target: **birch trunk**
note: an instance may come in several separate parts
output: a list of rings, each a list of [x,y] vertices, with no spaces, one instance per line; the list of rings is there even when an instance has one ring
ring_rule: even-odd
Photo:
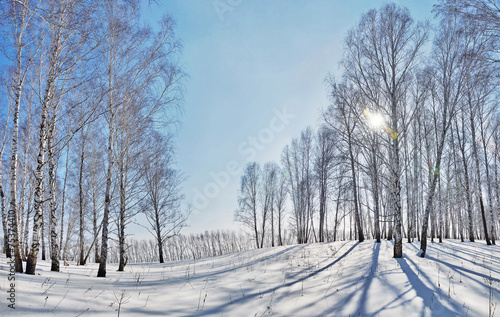
[[[42,104],[41,115],[39,130],[39,146],[37,158],[37,164],[35,173],[34,190],[34,205],[33,203],[34,217],[32,243],[26,267],[26,274],[34,275],[40,246],[40,232],[42,228],[43,214],[43,194],[44,190],[43,186],[44,176],[45,156],[47,148],[47,125],[49,104],[52,100],[53,90],[53,86],[55,82],[54,69],[55,65],[52,64],[57,54],[57,45],[52,46],[51,61],[44,97]]]
[[[112,97],[112,92],[110,92],[109,108],[108,109],[110,113],[109,124],[108,149],[107,151],[108,157],[108,164],[106,177],[105,200],[104,205],[101,246],[101,252],[98,272],[97,277],[106,277],[106,265],[108,249],[108,233],[109,217],[111,198],[111,192],[113,168],[115,160],[114,159],[114,149],[115,127],[114,129],[115,112],[114,105]],[[111,72],[110,70],[110,84],[111,82]]]
[[[28,203],[26,213],[26,218],[24,230],[24,235],[23,239],[24,243],[24,252],[26,258],[29,252],[28,242],[29,236],[29,221],[31,214],[31,204],[33,197],[33,193],[30,193],[30,195],[28,199]]]
[[[437,153],[437,159],[435,167],[434,177],[432,179],[430,186],[426,207],[424,213],[421,237],[421,249],[420,256],[425,258],[427,243],[427,234],[428,224],[429,218],[433,203],[433,200],[437,183],[439,176],[439,171],[441,162],[442,152],[443,152],[445,131],[442,134],[441,142],[440,142]]]
[[[17,202],[17,185],[18,181],[17,177],[18,159],[18,148],[19,126],[19,115],[21,100],[21,94],[24,81],[24,77],[21,73],[22,69],[22,31],[18,38],[16,38],[18,46],[17,55],[17,66],[14,95],[15,95],[15,107],[13,116],[11,156],[10,177],[10,191],[8,217],[7,223],[9,224],[9,234],[12,238],[7,240],[11,241],[14,252],[15,262],[15,268],[16,272],[23,273],[23,269],[19,241],[19,231],[18,226],[19,212]]]
[[[485,238],[487,245],[491,245],[491,242],[489,238],[485,211],[483,199],[482,188],[481,172],[479,164],[479,156],[477,146],[476,134],[473,114],[472,105],[471,105],[470,114],[471,134],[472,142],[472,146],[475,164],[477,177],[477,187],[479,198],[481,215],[484,232]]]
[[[455,187],[456,185],[456,198],[457,198],[459,202],[458,211],[458,215],[459,227],[458,229],[461,242],[464,242],[463,226],[462,213],[461,208],[462,210],[462,204],[463,200],[459,195],[460,181],[461,179],[457,161],[457,155],[453,155],[453,164],[455,172],[456,173],[460,175],[455,175],[456,182]],[[452,149],[453,153],[456,153],[456,144],[454,134],[454,129],[451,130],[451,135]],[[458,134],[458,129],[457,132]]]
[[[458,126],[456,122],[457,130],[457,137],[461,154],[461,160],[463,168],[464,178],[465,193],[467,209],[469,225],[469,241],[474,242],[475,240],[474,235],[473,214],[471,193],[469,175],[469,171],[465,149],[465,125],[464,118],[462,115],[462,139],[460,138],[460,134],[458,131]]]
[[[60,258],[58,241],[57,230],[57,210],[56,187],[56,177],[55,156],[54,151],[53,142],[55,138],[55,133],[54,129],[55,121],[50,126],[48,140],[48,160],[49,172],[48,170],[49,178],[49,205],[50,237],[50,245],[51,267],[51,271],[59,272],[59,258]]]
[[[82,142],[80,156],[80,163],[78,184],[79,192],[79,249],[80,253],[79,258],[79,265],[85,265],[84,256],[85,251],[84,246],[85,241],[84,238],[85,221],[84,206],[83,180],[84,165],[85,157],[85,153],[86,139],[87,135],[82,128]]]
[[[352,187],[354,199],[355,224],[357,228],[358,238],[359,243],[364,241],[364,239],[363,230],[361,226],[361,222],[360,217],[358,206],[358,199],[357,188],[356,175],[355,166],[354,155],[352,147],[352,142],[351,137],[350,135],[351,131],[349,131],[349,136],[348,144],[350,160],[350,166],[353,186]]]
[[[98,227],[97,222],[98,222],[97,211],[97,203],[96,201],[97,197],[97,193],[94,192],[93,195],[93,233],[96,240],[94,248],[94,261],[95,263],[99,263],[99,247],[98,236],[101,226]]]
[[[19,119],[19,112],[21,100],[21,93],[23,81],[20,74],[21,68],[21,50],[18,53],[18,64],[17,81],[16,79],[17,86],[15,92],[15,108],[13,118],[11,155],[10,192],[8,218],[7,222],[10,226],[9,231],[9,236],[11,237],[12,245],[14,251],[15,263],[15,268],[16,272],[23,273],[23,266],[21,256],[19,241],[18,218],[19,220],[17,200],[17,181],[18,155]]]
[[[493,208],[493,195],[490,174],[487,146],[487,142],[485,134],[484,127],[482,120],[481,119],[480,126],[480,131],[482,143],[484,159],[485,171],[487,190],[488,201],[490,218],[491,222],[490,223],[490,227],[491,243],[495,246],[495,220]]]
[[[67,147],[66,156],[65,171],[63,184],[62,195],[61,210],[60,235],[59,246],[61,250],[63,247],[64,225],[65,207],[66,187],[68,174],[69,166],[70,143],[68,143]],[[66,260],[65,255],[63,252],[63,260]]]
[[[7,219],[5,204],[5,196],[3,188],[2,175],[2,166],[3,148],[0,154],[0,204],[2,220],[2,224],[4,236],[3,254],[4,253],[5,253],[7,258],[11,258],[11,253],[10,251],[8,234]]]
[[[159,218],[160,218],[158,207],[155,200],[153,207],[155,210],[155,220],[156,229],[155,227],[159,256],[159,262],[164,264],[163,247],[162,230]]]
[[[441,185],[441,179],[439,176],[438,181],[438,202],[439,202],[438,207],[439,217],[438,222],[439,220],[438,230],[437,234],[439,243],[442,243],[443,229],[443,201]]]
[[[433,200],[438,179],[440,178],[440,171],[441,165],[442,155],[444,148],[446,137],[447,132],[451,124],[452,120],[452,111],[450,103],[448,103],[448,97],[450,96],[445,95],[444,98],[443,112],[441,126],[441,130],[436,153],[436,162],[431,183],[430,182],[430,186],[426,205],[424,215],[421,236],[421,249],[419,253],[420,257],[425,257],[427,244],[427,233],[429,217],[433,204]],[[433,167],[430,163],[428,167]],[[437,132],[435,136],[438,136]]]
[[[126,188],[127,178],[126,180],[127,168],[123,165],[126,165],[126,161],[127,151],[126,149],[124,154],[123,154],[119,164],[119,172],[120,178],[119,182],[120,198],[120,204],[118,224],[119,255],[119,264],[118,271],[123,271],[126,264],[125,249],[125,233],[126,211]]]
[[[42,207],[41,234],[41,249],[42,253],[41,258],[43,261],[46,261],[46,246],[45,241],[46,233],[45,222],[45,218],[47,214],[46,209],[47,208],[45,204]],[[49,200],[46,196],[44,201],[48,201]]]

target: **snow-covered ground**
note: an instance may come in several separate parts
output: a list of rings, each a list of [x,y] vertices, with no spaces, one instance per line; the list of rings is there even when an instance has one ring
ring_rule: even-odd
[[[76,266],[73,262],[69,267],[61,267],[60,273],[50,272],[50,262],[39,261],[36,276],[15,274],[15,310],[8,307],[10,283],[8,279],[9,264],[3,255],[0,259],[0,316],[117,316],[119,303],[122,297],[120,316],[371,316],[489,316],[489,282],[492,281],[492,304],[500,303],[500,246],[486,246],[483,241],[474,243],[447,240],[442,244],[435,243],[429,245],[427,258],[416,257],[419,243],[404,244],[404,259],[392,259],[392,244],[389,240],[377,245],[374,241],[357,242],[342,242],[300,245],[253,250],[225,256],[161,264],[138,264],[128,265],[125,272],[116,272],[117,265],[109,265],[107,278],[96,278],[97,265]],[[500,307],[494,314],[500,317]]]

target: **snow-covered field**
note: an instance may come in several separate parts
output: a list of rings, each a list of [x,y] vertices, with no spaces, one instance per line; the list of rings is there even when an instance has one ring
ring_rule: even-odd
[[[115,265],[108,265],[108,278],[96,278],[97,264],[63,267],[59,273],[50,272],[50,262],[39,261],[36,276],[15,274],[15,310],[8,307],[10,283],[8,279],[9,264],[3,255],[0,259],[1,285],[0,316],[117,316],[121,297],[120,316],[371,316],[489,316],[490,281],[492,285],[492,304],[500,303],[500,246],[486,246],[484,242],[466,243],[447,239],[443,244],[430,244],[427,258],[423,259],[416,256],[420,244],[404,244],[404,259],[392,259],[392,244],[389,240],[377,245],[374,241],[357,242],[342,242],[300,245],[254,250],[219,257],[160,264],[138,264],[128,265],[125,272],[117,272]],[[494,314],[500,317],[500,307]]]

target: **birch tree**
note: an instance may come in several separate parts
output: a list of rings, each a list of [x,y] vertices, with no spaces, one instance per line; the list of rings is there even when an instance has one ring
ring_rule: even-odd
[[[260,246],[263,247],[265,234],[266,224],[266,220],[269,219],[271,228],[271,246],[274,247],[275,245],[275,230],[274,226],[275,222],[275,196],[277,195],[278,177],[279,168],[277,164],[272,162],[269,162],[264,165],[262,173],[262,191],[261,195],[262,205],[262,215],[261,238]]]
[[[294,228],[297,238],[297,244],[307,243],[314,235],[314,225],[313,221],[314,213],[314,201],[313,166],[313,139],[312,128],[309,127],[300,133],[300,137],[292,140],[291,144],[284,147],[281,158],[282,165],[288,180],[288,189],[292,200]]]
[[[108,160],[102,228],[101,249],[98,277],[105,277],[108,248],[109,215],[110,210],[113,169],[117,159],[115,145],[117,134],[119,109],[123,108],[126,101],[135,99],[140,94],[145,94],[149,102],[141,109],[143,116],[159,126],[167,126],[175,121],[175,113],[171,112],[177,107],[180,95],[182,72],[177,63],[177,55],[180,49],[180,43],[175,37],[173,20],[167,16],[163,17],[159,24],[159,31],[155,34],[148,28],[142,28],[139,24],[139,10],[140,6],[138,1],[124,1],[117,2],[108,0],[104,3],[102,31],[106,34],[106,40],[103,46],[102,52],[107,78],[103,85],[107,87],[106,104],[106,117],[108,125],[108,139],[107,152]]]
[[[2,117],[0,120],[0,133],[1,137],[0,150],[0,210],[2,219],[2,223],[3,235],[4,243],[2,252],[6,255],[7,259],[11,257],[11,251],[9,245],[9,241],[7,220],[7,216],[5,200],[5,194],[3,184],[3,158],[7,143],[9,129],[8,124],[12,112],[10,107],[8,107],[8,104],[4,104],[5,108],[1,108],[6,114],[5,119]]]
[[[488,96],[491,92],[490,84],[488,82],[488,69],[476,65],[475,69],[467,73],[467,79],[465,83],[465,102],[469,116],[470,131],[471,135],[472,150],[477,180],[477,190],[479,198],[481,216],[485,238],[487,245],[495,244],[495,239],[493,235],[494,231],[493,201],[489,175],[488,156],[485,144],[485,130],[484,126],[488,117],[485,111]],[[487,189],[488,205],[490,210],[491,224],[491,230],[488,234],[488,229],[486,216],[485,203],[483,193],[482,173],[480,165],[480,145],[483,145],[485,175],[487,183]],[[474,75],[475,71],[479,71],[475,75]],[[480,74],[480,77],[476,76]],[[471,78],[473,76],[476,78]]]
[[[420,257],[425,257],[427,242],[427,233],[429,217],[434,201],[436,186],[440,177],[441,164],[447,133],[452,123],[458,109],[463,93],[463,87],[466,73],[470,70],[471,64],[471,60],[467,58],[466,52],[473,48],[474,28],[463,24],[463,21],[458,20],[456,16],[444,16],[441,22],[439,31],[434,41],[434,46],[432,54],[435,63],[434,67],[435,73],[435,81],[433,92],[432,112],[435,120],[436,138],[435,142],[436,148],[434,160],[430,164],[432,176],[430,174],[430,184],[427,195],[422,228],[421,249],[419,252]],[[472,35],[467,38],[467,34]]]
[[[365,238],[363,228],[361,224],[361,216],[359,208],[359,203],[357,171],[357,161],[355,153],[356,135],[359,123],[359,113],[355,110],[359,110],[361,102],[360,93],[351,86],[344,82],[336,83],[332,78],[330,82],[331,92],[331,104],[323,116],[326,123],[329,127],[336,130],[340,139],[343,144],[343,154],[348,163],[351,180],[351,186],[354,209],[354,222],[357,229],[358,241],[363,242]]]
[[[390,137],[390,158],[389,169],[392,194],[392,203],[395,225],[395,232],[394,257],[398,258],[402,257],[402,222],[401,197],[401,184],[400,141],[405,135],[408,122],[404,118],[408,118],[405,96],[408,83],[411,78],[411,73],[418,61],[419,54],[427,38],[426,26],[420,23],[414,23],[407,9],[393,4],[387,4],[379,10],[372,10],[363,16],[358,26],[350,32],[347,41],[347,45],[359,61],[348,64],[354,68],[346,68],[346,72],[358,72],[355,76],[357,87],[368,99],[374,95],[369,91],[376,88],[382,96],[380,107],[380,111],[389,118],[387,125],[388,133]],[[371,100],[377,104],[379,100]],[[370,87],[373,83],[376,87]]]
[[[260,248],[259,239],[259,232],[258,228],[259,226],[258,205],[259,197],[258,199],[260,180],[260,168],[259,164],[255,162],[247,163],[244,173],[241,178],[240,193],[238,199],[238,208],[234,214],[234,219],[240,222],[251,230],[253,238],[255,239],[256,247]]]
[[[277,221],[277,229],[278,235],[277,240],[278,246],[283,246],[283,223],[285,215],[285,207],[286,201],[288,194],[286,183],[286,178],[281,167],[278,172],[278,176],[277,185],[275,196],[275,200],[274,204],[276,213]]]
[[[183,197],[180,191],[183,178],[182,174],[177,170],[173,168],[173,154],[172,150],[171,139],[163,137],[157,133],[153,133],[150,140],[154,140],[152,149],[143,155],[144,177],[143,181],[146,194],[146,197],[140,205],[150,226],[148,230],[155,238],[158,249],[158,254],[160,263],[164,263],[164,245],[167,240],[179,234],[188,218],[189,214],[182,211],[180,203]]]
[[[13,237],[13,247],[15,259],[15,266],[16,272],[23,272],[22,262],[19,241],[19,230],[18,226],[19,210],[17,195],[18,175],[17,177],[18,160],[19,115],[22,97],[23,86],[34,56],[37,50],[28,51],[30,43],[34,41],[32,28],[37,18],[38,3],[34,1],[10,1],[2,4],[2,24],[8,35],[7,38],[13,49],[12,55],[4,51],[5,56],[15,65],[15,74],[13,79],[11,96],[14,101],[14,105],[12,129],[11,160],[9,206],[8,212],[10,229]]]
[[[314,165],[319,191],[318,193],[319,197],[319,242],[325,242],[325,232],[327,209],[328,204],[327,203],[329,194],[331,178],[333,169],[335,154],[335,137],[333,131],[325,127],[320,127],[317,134],[316,151]]]
[[[34,215],[32,246],[28,257],[26,274],[34,274],[39,250],[40,233],[43,214],[43,194],[46,186],[44,182],[44,167],[49,163],[49,188],[53,188],[55,183],[55,156],[59,151],[56,142],[55,131],[63,95],[68,92],[67,79],[76,66],[94,48],[86,45],[89,38],[87,25],[90,19],[93,8],[91,2],[73,0],[75,1],[56,1],[47,3],[43,11],[43,18],[46,24],[49,48],[47,52],[48,58],[48,63],[43,70],[44,83],[40,101],[41,105],[38,138],[38,152],[35,176],[34,201],[33,205]],[[51,253],[52,263],[51,270],[59,271],[59,250],[57,234],[57,222],[55,189],[49,190],[51,205],[49,213],[51,233]]]

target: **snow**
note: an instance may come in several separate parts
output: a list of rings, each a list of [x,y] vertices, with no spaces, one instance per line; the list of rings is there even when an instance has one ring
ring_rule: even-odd
[[[37,274],[33,276],[22,274],[15,274],[15,310],[8,307],[8,261],[4,255],[0,258],[0,316],[117,316],[118,300],[123,293],[124,300],[121,306],[120,316],[350,316],[489,316],[489,293],[488,280],[493,281],[493,303],[499,302],[500,260],[500,246],[486,246],[484,242],[464,243],[454,240],[445,240],[443,244],[433,243],[428,246],[426,258],[418,258],[419,243],[404,244],[404,259],[392,259],[393,245],[391,241],[340,242],[288,246],[255,250],[217,257],[160,264],[149,263],[127,265],[125,272],[116,272],[117,265],[109,264],[107,278],[96,278],[98,264],[61,266],[61,272],[50,272],[50,262],[38,261]]]

